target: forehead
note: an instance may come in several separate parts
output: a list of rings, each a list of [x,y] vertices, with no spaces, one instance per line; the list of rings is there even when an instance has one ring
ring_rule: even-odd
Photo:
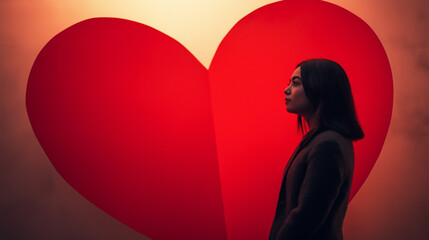
[[[299,68],[296,68],[293,72],[291,76],[291,80],[292,78],[298,76],[296,77],[301,77],[301,67],[297,67]]]

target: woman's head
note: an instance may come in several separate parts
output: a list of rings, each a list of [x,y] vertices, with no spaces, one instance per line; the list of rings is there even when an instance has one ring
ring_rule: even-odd
[[[357,118],[352,94],[348,78],[342,67],[337,63],[333,61],[325,59],[309,59],[298,64],[292,76],[290,85],[285,89],[286,99],[291,98],[289,102],[287,100],[287,111],[298,114],[298,128],[303,132],[302,116],[307,119],[311,118],[313,129],[331,129],[337,131],[346,137],[355,140],[362,139],[364,135]]]
[[[301,68],[299,65],[292,74],[291,78],[290,78],[288,87],[284,91],[286,95],[285,102],[286,100],[286,108],[288,112],[297,114],[306,118],[314,111],[313,107],[308,98],[303,86],[301,75]]]

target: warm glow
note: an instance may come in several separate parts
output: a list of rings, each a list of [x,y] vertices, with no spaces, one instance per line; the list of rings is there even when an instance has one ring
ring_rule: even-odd
[[[96,0],[60,1],[48,0],[42,4],[28,3],[28,11],[40,10],[43,14],[35,19],[37,26],[34,26],[39,32],[35,37],[40,38],[40,31],[50,35],[43,38],[43,46],[49,39],[60,31],[75,23],[88,18],[97,17],[114,17],[123,18],[146,24],[159,30],[174,38],[182,44],[201,61],[202,64],[208,68],[212,58],[220,42],[233,25],[243,17],[254,10],[265,5],[277,1],[273,0],[238,0],[234,1],[222,0],[188,0],[184,1],[164,0],[140,0],[118,1],[109,0],[107,1]],[[46,29],[46,24],[52,25],[55,21],[55,28]],[[8,4],[15,5],[20,5],[21,9],[24,3],[12,2]]]

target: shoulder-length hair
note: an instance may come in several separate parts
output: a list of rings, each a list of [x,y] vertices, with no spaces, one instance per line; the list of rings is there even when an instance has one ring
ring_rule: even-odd
[[[296,68],[301,67],[301,78],[305,93],[313,107],[312,117],[314,122],[314,128],[306,135],[313,135],[317,132],[327,129],[336,131],[345,137],[355,141],[363,138],[364,134],[357,117],[349,80],[343,68],[337,63],[331,60],[323,59],[311,59],[299,63]],[[297,119],[298,123],[298,130],[304,134],[304,130],[302,120],[302,116],[298,115]]]

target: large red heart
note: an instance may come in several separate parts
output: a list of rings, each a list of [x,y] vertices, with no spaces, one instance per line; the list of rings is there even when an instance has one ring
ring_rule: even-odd
[[[304,1],[292,0],[270,4],[255,11],[238,22],[220,44],[208,72],[178,41],[145,25],[127,20],[108,18],[96,18],[77,23],[55,36],[40,52],[31,71],[27,88],[27,110],[34,131],[42,147],[57,170],[68,183],[87,199],[122,222],[153,239],[266,239],[274,213],[283,170],[287,160],[301,137],[297,134],[295,116],[285,112],[283,90],[294,67],[301,60],[318,57],[329,58],[339,62],[349,75],[359,118],[366,135],[365,139],[355,143],[356,161],[351,199],[367,177],[381,150],[390,121],[393,97],[392,75],[384,49],[373,31],[360,19],[344,9],[322,1]]]

